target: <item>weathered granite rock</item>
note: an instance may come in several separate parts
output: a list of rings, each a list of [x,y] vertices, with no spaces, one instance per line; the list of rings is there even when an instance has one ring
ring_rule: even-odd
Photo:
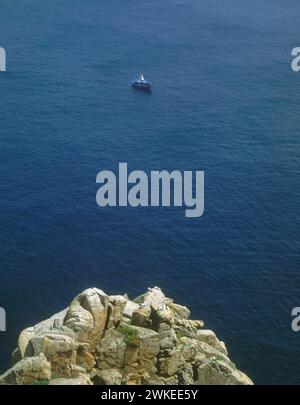
[[[45,333],[54,329],[58,325],[63,325],[63,321],[65,316],[67,312],[67,308],[52,316],[48,319],[41,322],[32,327],[29,327],[23,330],[20,335],[18,341],[18,351],[20,359],[26,356],[32,356],[33,354],[32,346],[30,344],[31,339],[36,336],[41,335]],[[73,333],[70,329],[67,333]]]
[[[207,330],[201,329],[202,330],[197,330],[196,335],[197,339],[206,343],[223,353],[227,355],[227,350],[225,344],[216,337],[215,333],[211,330]]]
[[[232,366],[227,362],[213,358],[208,359],[199,366],[197,370],[198,378],[196,378],[195,383],[201,385],[251,385],[252,381],[243,373],[236,369],[235,366]]]
[[[101,343],[96,349],[95,358],[96,356],[97,365],[99,369],[109,369],[113,368],[120,369],[124,367],[125,356],[127,345],[125,341],[125,336],[117,330],[108,330],[102,339]]]
[[[151,314],[151,308],[147,307],[141,306],[132,313],[132,325],[143,327],[148,327],[149,329],[152,325],[151,318],[150,320]]]
[[[156,310],[159,311],[164,311],[167,309],[166,306],[166,298],[160,288],[156,287],[152,288],[149,288],[147,293],[145,294],[142,302],[143,306],[147,307],[151,307]]]
[[[49,382],[49,385],[93,385],[93,384],[87,375],[80,375],[79,377],[75,378],[60,378],[54,379]]]
[[[158,333],[152,330],[141,327],[132,326],[133,330],[137,332],[140,341],[137,347],[137,360],[138,366],[142,369],[148,370],[152,370],[156,363],[156,357],[159,352],[159,337]]]
[[[162,350],[166,349],[169,350],[173,349],[177,342],[178,341],[177,336],[175,330],[168,325],[164,323],[159,324],[158,334],[159,332],[160,349]]]
[[[131,319],[134,312],[140,308],[140,305],[132,301],[128,300],[125,306],[125,308],[123,314],[124,317],[129,318]]]
[[[160,288],[155,287],[153,288],[149,288],[147,293],[139,298],[137,299],[142,303],[140,304],[143,308],[147,308],[151,309],[152,326],[154,330],[158,330],[160,323],[165,323],[173,326],[174,320],[174,314],[168,305],[172,303],[172,301],[166,298]]]
[[[86,369],[77,365],[71,365],[69,369],[69,378],[76,378],[84,374],[86,374]],[[53,375],[56,377],[54,378],[58,378],[57,375],[57,373],[53,373]]]
[[[201,385],[252,385],[253,383],[250,378],[236,368],[235,364],[228,358],[228,356],[204,342],[199,342],[197,346],[198,348],[195,352],[194,363],[197,368],[195,383]]]
[[[194,384],[194,368],[192,364],[190,363],[185,363],[184,367],[178,375],[180,385],[190,385]]]
[[[169,306],[169,307],[172,311],[175,317],[177,317],[183,319],[188,319],[190,316],[190,311],[187,307],[179,305],[174,303],[170,303]]]
[[[110,296],[109,299],[109,303],[108,316],[109,320],[107,324],[108,329],[112,327],[117,327],[122,320],[123,320],[124,312],[128,299],[123,296],[119,295],[114,295],[116,296]]]
[[[96,361],[93,355],[89,352],[88,353],[87,346],[85,345],[79,345],[78,349],[77,350],[76,364],[81,367],[85,369],[87,372],[92,370],[94,367],[96,363]]]
[[[62,376],[69,376],[69,368],[71,365],[76,363],[76,356],[77,344],[74,336],[69,336],[59,332],[59,331],[50,332],[39,335],[33,337],[30,342],[31,346],[32,346],[33,356],[36,356],[42,353],[46,356],[47,360],[51,361],[52,371],[58,373]]]
[[[119,295],[109,296],[97,288],[91,288],[78,295],[71,303],[69,307],[48,319],[22,331],[18,341],[18,347],[13,354],[14,366],[0,377],[0,384],[26,384],[75,385],[157,384],[161,385],[220,384],[224,385],[253,384],[249,377],[237,369],[234,363],[230,360],[224,343],[218,339],[214,332],[203,328],[204,324],[202,320],[190,320],[190,310],[166,297],[158,287],[154,287],[132,301],[127,296]]]
[[[92,380],[95,385],[121,385],[122,379],[122,374],[115,369],[104,369],[106,370],[101,370],[96,373],[93,377]]]
[[[35,357],[30,357],[23,359],[16,364],[11,368],[4,373],[0,378],[0,384],[13,385],[31,385],[43,381],[47,381],[51,380],[51,364],[47,360],[44,354],[42,353]]]
[[[174,329],[178,335],[185,336],[187,336],[193,338],[204,325],[204,322],[200,320],[191,320],[176,318],[173,325]]]
[[[109,300],[109,298],[103,291],[96,288],[91,288],[78,295],[72,302],[64,319],[64,324],[75,332],[76,335],[79,342],[87,343],[90,351],[94,350],[101,340],[106,324]]]
[[[159,358],[158,369],[162,376],[169,377],[175,375],[183,369],[185,364],[185,360],[183,355],[180,351],[176,350],[171,352],[170,353],[168,357],[163,357]]]

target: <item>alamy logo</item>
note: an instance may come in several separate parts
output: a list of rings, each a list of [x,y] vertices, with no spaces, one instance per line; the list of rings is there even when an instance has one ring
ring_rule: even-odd
[[[4,48],[0,47],[0,72],[5,72],[6,70],[6,52]]]
[[[297,47],[292,50],[292,56],[294,56],[295,57],[292,62],[291,67],[294,72],[299,72],[300,70],[300,47]]]
[[[193,218],[202,216],[204,211],[204,171],[196,171],[195,174],[191,171],[183,171],[175,170],[171,172],[165,170],[159,171],[151,171],[149,178],[146,172],[139,170],[135,170],[128,174],[128,167],[127,163],[119,163],[118,181],[115,174],[111,171],[105,170],[99,172],[96,179],[96,183],[103,185],[98,189],[96,197],[97,204],[101,207],[117,207],[127,207],[128,205],[132,207],[160,207],[168,207],[172,206],[179,207],[185,206],[185,216]]]
[[[296,307],[292,309],[292,313],[291,314],[294,319],[292,320],[291,327],[294,332],[299,332],[300,330],[300,307]]]
[[[0,307],[0,332],[5,332],[6,330],[6,313],[4,309]]]

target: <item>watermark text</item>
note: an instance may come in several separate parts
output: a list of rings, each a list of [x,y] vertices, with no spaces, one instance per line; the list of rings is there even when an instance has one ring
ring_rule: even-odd
[[[300,330],[300,307],[296,307],[292,309],[291,315],[293,318],[291,325],[292,330],[295,332],[299,332]]]
[[[6,52],[4,48],[0,47],[0,72],[5,72],[6,70]]]
[[[0,332],[5,332],[6,330],[6,312],[4,308],[0,307]]]
[[[299,72],[300,70],[300,47],[295,47],[292,51],[292,56],[294,56],[294,59],[292,61],[291,67],[294,72]]]
[[[135,170],[128,174],[128,167],[127,163],[119,163],[119,169],[117,177],[114,172],[107,170],[100,171],[96,178],[96,183],[101,185],[96,194],[96,201],[99,207],[127,207],[128,205],[132,207],[160,207],[169,207],[173,205],[175,207],[185,207],[185,216],[191,218],[196,218],[202,216],[204,212],[204,171],[183,171],[175,170],[171,172],[166,170],[158,171],[151,171],[149,176],[143,170]]]

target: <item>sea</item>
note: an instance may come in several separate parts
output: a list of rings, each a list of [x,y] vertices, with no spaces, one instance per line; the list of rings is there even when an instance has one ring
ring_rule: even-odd
[[[291,70],[292,49],[300,45],[300,0],[213,0],[0,0],[0,46],[6,49],[7,71],[0,74],[0,306],[6,310],[6,332],[0,332],[0,370],[10,367],[10,356],[21,330],[42,320],[66,307],[76,294],[94,285],[110,294],[127,294],[132,298],[157,285],[178,303],[190,307],[193,319],[202,319],[227,345],[231,359],[258,384],[300,384],[300,334],[291,329],[292,309],[300,306],[300,175],[299,170],[300,74]],[[200,218],[186,218],[181,207],[99,207],[96,202],[96,176],[99,171],[110,170],[117,173],[119,162],[126,162],[129,170],[205,171],[205,212]],[[129,82],[141,72],[153,83],[153,91],[148,93],[132,89]]]

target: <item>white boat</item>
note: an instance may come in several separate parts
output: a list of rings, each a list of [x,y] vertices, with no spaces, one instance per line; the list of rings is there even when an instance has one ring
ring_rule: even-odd
[[[144,78],[143,74],[140,74],[138,78],[132,81],[131,84],[133,87],[145,90],[150,90],[152,87],[152,83],[148,81]]]

